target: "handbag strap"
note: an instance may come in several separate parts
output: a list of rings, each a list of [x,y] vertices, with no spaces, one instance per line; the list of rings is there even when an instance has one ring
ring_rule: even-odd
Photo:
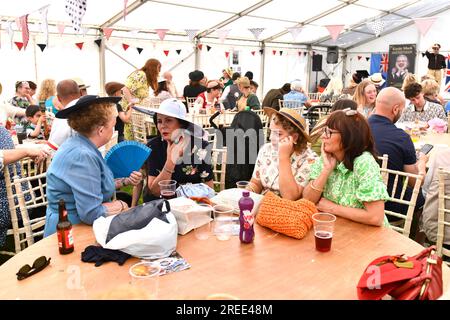
[[[431,276],[424,281],[420,291],[419,298],[421,301],[426,290],[429,285],[430,281],[432,280],[431,275],[432,264],[433,265],[437,265],[438,261],[437,262],[437,257],[435,256],[436,252],[435,248],[436,247],[433,246],[429,247],[430,251],[426,261],[426,275],[429,276],[427,275]]]

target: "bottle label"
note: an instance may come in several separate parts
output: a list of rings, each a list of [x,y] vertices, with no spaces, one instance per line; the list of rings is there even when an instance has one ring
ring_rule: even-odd
[[[58,242],[58,247],[61,248],[63,247],[62,236],[63,231],[59,231],[57,232]]]
[[[71,230],[65,230],[65,234],[66,248],[69,248],[73,247],[74,243],[73,238],[72,228],[69,229]]]
[[[244,224],[244,228],[247,229],[253,228],[252,227],[254,222],[254,218],[252,214],[249,210],[244,210],[243,212]]]

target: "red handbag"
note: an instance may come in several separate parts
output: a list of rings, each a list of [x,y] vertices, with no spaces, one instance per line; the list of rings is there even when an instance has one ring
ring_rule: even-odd
[[[402,255],[392,256],[384,256],[376,259],[369,264],[360,279],[357,288],[358,298],[361,300],[379,300],[387,294],[395,299],[402,300],[435,300],[441,296],[443,292],[442,273],[442,259],[436,253],[436,247],[432,246],[425,249],[417,255],[412,257],[406,258]]]

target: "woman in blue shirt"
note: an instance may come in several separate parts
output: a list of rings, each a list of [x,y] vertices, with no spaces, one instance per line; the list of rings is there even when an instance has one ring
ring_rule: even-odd
[[[120,213],[128,208],[125,202],[119,200],[111,201],[115,189],[130,184],[136,185],[142,180],[141,172],[133,172],[128,178],[115,180],[111,171],[108,167],[98,148],[106,144],[111,138],[113,133],[117,115],[115,104],[121,97],[102,97],[89,95],[81,97],[76,104],[58,112],[57,118],[67,118],[69,126],[78,133],[64,142],[57,151],[47,173],[47,192],[48,204],[44,237],[54,233],[59,219],[58,212],[58,201],[64,198],[69,219],[72,224],[84,223],[91,224],[99,217]]]

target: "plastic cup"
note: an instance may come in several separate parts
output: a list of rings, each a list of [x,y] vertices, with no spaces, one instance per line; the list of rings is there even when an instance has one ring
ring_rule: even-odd
[[[218,240],[224,241],[229,240],[233,232],[233,228],[234,220],[233,221],[234,213],[234,209],[232,206],[219,204],[213,207],[214,211],[214,232]]]
[[[131,278],[130,283],[134,294],[138,294],[142,297],[148,299],[156,299],[158,294],[160,269],[158,265],[153,263],[149,261],[144,261],[137,263],[130,267],[129,272]]]
[[[327,252],[331,250],[331,246],[334,229],[334,225],[337,218],[333,215],[328,213],[317,213],[312,216],[314,228],[315,242],[316,250],[322,252]]]
[[[214,210],[212,206],[205,204],[198,204],[201,208],[195,215],[192,219],[193,219],[192,223],[198,227],[194,227],[194,234],[197,240],[207,240],[211,233],[211,222]]]
[[[160,186],[160,191],[161,197],[167,200],[169,200],[177,197],[176,192],[176,186],[177,182],[174,180],[163,180],[158,182],[159,188]]]
[[[237,182],[236,183],[236,187],[240,189],[246,189],[247,185],[248,187],[249,181],[239,181]]]

